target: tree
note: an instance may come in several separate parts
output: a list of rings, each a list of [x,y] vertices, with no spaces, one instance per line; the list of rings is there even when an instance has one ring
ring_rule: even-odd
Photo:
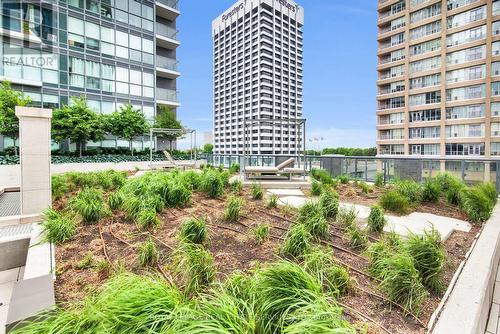
[[[133,149],[132,144],[135,137],[143,135],[148,131],[150,127],[147,121],[141,111],[136,109],[132,105],[128,104],[120,107],[120,111],[112,114],[109,120],[109,127],[111,134],[117,137],[127,139],[129,142],[129,147],[133,157]]]
[[[213,148],[214,148],[213,144],[205,144],[202,149],[203,153],[208,154],[212,154],[213,152]]]
[[[52,138],[57,141],[61,142],[68,139],[76,143],[80,157],[85,146],[88,141],[98,141],[104,139],[106,122],[103,117],[92,110],[88,107],[86,99],[83,97],[73,98],[73,103],[70,105],[66,105],[62,108],[54,110],[52,121]]]
[[[11,88],[11,84],[7,81],[0,82],[0,134],[12,138],[14,146],[15,155],[17,156],[17,141],[19,137],[19,120],[15,114],[15,106],[27,106],[31,101],[30,97],[26,97],[20,92],[16,91]]]
[[[155,127],[165,129],[182,129],[183,127],[180,121],[177,120],[175,114],[169,107],[163,106],[158,107],[157,115],[155,121]],[[158,138],[166,138],[169,142],[169,147],[171,151],[172,147],[172,141],[177,139],[183,135],[183,133],[179,131],[178,133],[174,133],[168,134],[162,133],[158,134]]]

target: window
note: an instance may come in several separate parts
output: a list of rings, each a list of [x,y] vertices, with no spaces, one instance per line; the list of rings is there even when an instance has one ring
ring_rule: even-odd
[[[481,26],[479,27],[459,32],[451,35],[447,37],[447,46],[455,46],[485,38],[486,36],[486,26]]]
[[[415,23],[434,16],[441,14],[441,3],[437,3],[437,4],[432,5],[412,13],[411,12],[410,21],[411,23]]]
[[[412,40],[421,38],[441,31],[441,21],[436,21],[417,28],[412,29],[410,32],[410,39]]]
[[[410,53],[412,56],[419,55],[438,50],[442,49],[441,48],[441,39],[437,39],[418,44],[410,47]]]
[[[428,58],[426,59],[410,63],[410,73],[422,72],[433,69],[440,68],[441,64],[441,58],[442,57],[438,56],[436,57]]]
[[[485,104],[477,104],[475,105],[462,106],[454,107],[450,107],[446,109],[446,119],[454,119],[473,118],[484,117],[485,113]]]

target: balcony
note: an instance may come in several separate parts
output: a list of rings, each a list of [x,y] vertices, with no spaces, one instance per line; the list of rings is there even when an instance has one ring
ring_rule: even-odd
[[[157,45],[168,49],[175,49],[178,45],[179,47],[180,43],[177,37],[178,33],[178,30],[163,24],[157,23],[156,27],[156,31]]]
[[[157,76],[164,77],[164,78],[173,79],[177,78],[180,74],[178,70],[178,62],[177,60],[162,56],[156,56],[156,64]]]
[[[174,90],[167,89],[161,88],[157,88],[156,93],[156,99],[158,104],[163,105],[178,107],[180,104],[178,98],[178,92]]]
[[[180,14],[179,10],[178,9],[178,0],[158,0],[154,3],[156,3],[156,14],[157,16],[165,18],[172,21],[176,19]]]

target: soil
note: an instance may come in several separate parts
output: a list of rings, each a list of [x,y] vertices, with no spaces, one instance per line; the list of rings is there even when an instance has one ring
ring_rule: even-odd
[[[112,270],[122,266],[131,272],[140,273],[147,271],[159,272],[159,268],[143,269],[138,265],[136,247],[151,235],[161,252],[160,266],[163,273],[177,284],[182,285],[180,278],[173,276],[169,266],[172,252],[178,242],[177,236],[180,224],[189,217],[206,217],[210,235],[205,245],[206,249],[212,253],[217,271],[217,278],[221,279],[237,270],[245,271],[278,259],[278,249],[286,232],[294,218],[295,213],[276,208],[266,209],[265,202],[252,200],[247,189],[241,195],[245,198],[244,213],[238,223],[227,223],[223,219],[226,198],[210,199],[205,194],[194,192],[190,206],[183,208],[166,208],[159,216],[163,225],[155,230],[141,230],[123,214],[119,212],[95,225],[80,226],[76,236],[70,241],[56,248],[57,277],[56,282],[56,299],[59,304],[82,301],[88,293],[97,290],[109,277],[109,268],[99,270],[98,261],[109,261]],[[353,323],[367,323],[369,333],[387,333],[382,326],[392,333],[426,333],[426,328],[410,316],[405,315],[401,309],[376,296],[382,295],[377,286],[377,281],[366,274],[368,262],[361,252],[350,247],[342,229],[331,224],[331,239],[328,241],[339,264],[347,265],[356,287],[339,301],[344,307],[346,318]],[[480,227],[474,227],[470,233],[455,232],[445,243],[449,261],[444,277],[445,287],[449,284],[455,271],[471,246]],[[419,319],[421,323],[426,324],[440,301],[442,295],[433,295],[426,301]],[[271,227],[271,237],[261,245],[256,244],[251,228],[263,223]],[[368,205],[376,202],[381,190],[376,190],[367,196],[356,192],[356,196],[351,196],[351,202]],[[82,260],[90,253],[94,262],[90,268],[79,268]],[[353,192],[347,186],[341,185],[338,190],[343,200],[349,201],[346,193]],[[54,208],[63,209],[69,201],[67,197],[55,201]],[[438,211],[438,205],[426,206],[433,213],[446,212],[448,216],[454,213],[445,209]],[[367,321],[366,317],[370,318],[374,321]]]

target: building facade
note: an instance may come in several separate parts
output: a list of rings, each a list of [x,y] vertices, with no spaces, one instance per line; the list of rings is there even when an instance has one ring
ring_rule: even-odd
[[[378,155],[424,156],[445,158],[472,157],[492,157],[500,155],[500,1],[483,0],[378,0],[378,97],[377,124],[378,140]]]
[[[2,9],[0,36],[2,40],[0,71],[0,81],[9,80],[13,87],[31,98],[33,105],[54,108],[71,103],[71,97],[85,96],[91,108],[100,113],[109,114],[128,102],[142,111],[148,120],[153,121],[159,105],[165,105],[174,110],[179,106],[175,79],[180,75],[176,58],[176,49],[180,44],[177,34],[176,19],[180,14],[177,0],[71,0],[49,1],[1,0]],[[109,137],[102,142],[88,143],[88,146],[117,147],[128,147],[127,142]],[[139,150],[149,147],[149,139],[145,138],[134,142],[134,147]],[[11,139],[0,137],[0,149],[11,145]]]
[[[214,60],[214,153],[219,154],[267,154],[298,154],[302,148],[302,127],[296,122],[303,117],[302,105],[303,83],[303,38],[304,8],[289,0],[240,0],[213,21],[212,27]],[[248,123],[244,126],[245,120],[254,120],[255,124]],[[244,141],[247,147],[244,151]],[[244,136],[244,127],[247,132]]]

